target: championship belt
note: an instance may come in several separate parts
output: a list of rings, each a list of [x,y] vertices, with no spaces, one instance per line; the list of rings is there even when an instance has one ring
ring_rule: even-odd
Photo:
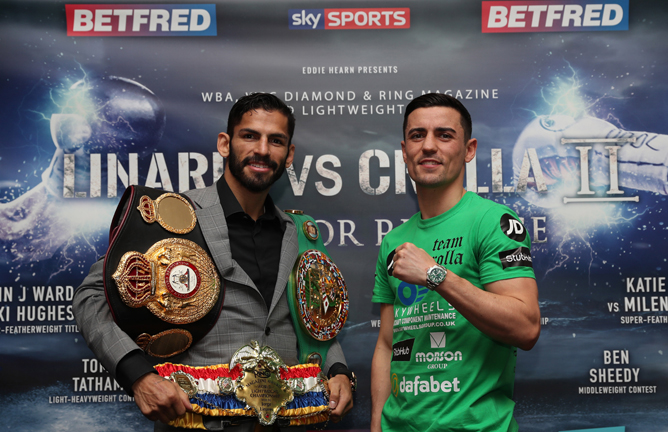
[[[104,283],[106,298],[115,321],[136,343],[150,355],[163,358],[179,354],[204,336],[215,324],[223,304],[222,280],[212,259],[198,224],[194,209],[189,199],[184,195],[138,186],[129,186],[122,197],[113,219],[110,234],[110,245],[104,261]]]
[[[285,210],[295,223],[298,234],[299,254],[288,283],[288,302],[299,345],[299,363],[313,363],[323,366],[326,361],[327,352],[334,338],[342,329],[347,319],[349,308],[348,294],[344,280],[338,268],[327,254],[324,244],[319,234],[317,223],[311,218],[299,210]]]
[[[257,421],[264,426],[276,424],[283,427],[322,424],[329,420],[329,389],[327,380],[317,364],[304,364],[288,367],[271,347],[261,346],[255,341],[235,351],[229,364],[200,367],[192,367],[178,364],[166,363],[154,366],[161,376],[178,384],[188,396],[194,412],[188,412],[171,422],[170,426],[200,429],[208,429],[206,425],[227,426],[249,421]]]

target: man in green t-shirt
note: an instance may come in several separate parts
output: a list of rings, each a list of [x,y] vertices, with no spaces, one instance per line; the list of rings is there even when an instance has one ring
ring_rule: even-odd
[[[540,316],[537,287],[532,266],[529,236],[515,213],[506,207],[464,190],[463,183],[466,163],[474,159],[478,141],[471,138],[471,118],[465,107],[455,98],[441,94],[426,94],[415,99],[406,107],[403,129],[402,153],[409,175],[415,181],[420,212],[388,234],[382,242],[377,264],[373,301],[381,304],[381,325],[372,365],[372,432],[405,431],[517,431],[512,398],[517,347],[528,351],[535,345],[540,332]]]

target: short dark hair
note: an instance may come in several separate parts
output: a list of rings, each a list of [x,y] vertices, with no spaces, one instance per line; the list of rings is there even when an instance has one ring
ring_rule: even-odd
[[[407,120],[410,114],[417,109],[421,108],[438,107],[447,107],[452,108],[460,113],[461,120],[460,122],[464,132],[465,143],[470,140],[472,133],[472,121],[469,112],[459,100],[447,94],[435,93],[427,93],[412,100],[406,107],[404,115],[403,128],[404,141],[407,124]]]
[[[241,123],[242,116],[250,111],[254,111],[261,109],[269,112],[278,111],[286,116],[288,121],[288,129],[289,139],[288,144],[290,144],[293,136],[295,125],[295,117],[291,110],[284,102],[274,95],[269,93],[255,93],[241,97],[234,105],[229,112],[227,128],[227,134],[232,138],[234,134],[234,128]]]

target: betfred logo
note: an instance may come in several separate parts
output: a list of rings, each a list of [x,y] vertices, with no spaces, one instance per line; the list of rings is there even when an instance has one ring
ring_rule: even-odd
[[[391,29],[410,28],[410,8],[340,8],[338,9],[292,9],[288,10],[289,18],[289,28],[293,30],[307,30],[324,29],[328,30],[351,29]]]
[[[173,4],[65,4],[67,23],[67,36],[213,36],[217,36],[215,4],[191,4],[185,5]]]
[[[598,1],[576,0],[556,0],[518,1],[482,1],[482,33],[546,32],[599,31],[619,31],[628,30],[628,24],[629,0],[608,0]]]

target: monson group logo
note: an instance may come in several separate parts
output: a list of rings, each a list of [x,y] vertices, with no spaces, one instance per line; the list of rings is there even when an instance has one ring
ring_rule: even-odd
[[[511,0],[507,1],[482,1],[482,33],[547,32],[598,31],[619,31],[628,30],[629,16],[629,0],[525,0],[521,1]]]
[[[288,10],[289,20],[289,28],[293,30],[310,30],[323,29],[330,30],[353,29],[397,29],[410,28],[410,8],[338,8],[336,9],[292,9]]]
[[[67,36],[213,36],[217,36],[215,4],[66,4]]]

